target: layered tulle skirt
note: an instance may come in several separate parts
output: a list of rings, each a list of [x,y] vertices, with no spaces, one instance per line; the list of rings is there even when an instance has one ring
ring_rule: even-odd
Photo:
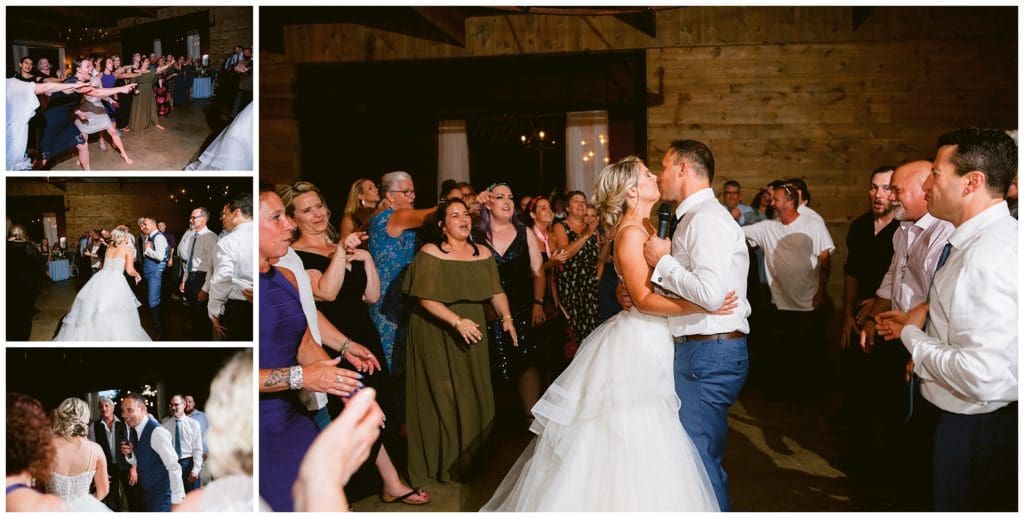
[[[596,329],[584,341],[572,362],[533,408],[535,420],[530,430],[537,434],[482,511],[718,511],[716,496],[696,449],[678,419],[679,400],[674,391],[673,366],[674,345],[664,317],[654,317],[633,310],[621,312]]]

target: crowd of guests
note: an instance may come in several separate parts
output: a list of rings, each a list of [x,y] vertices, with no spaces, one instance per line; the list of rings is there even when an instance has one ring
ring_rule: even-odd
[[[248,192],[234,195],[221,209],[218,216],[223,230],[217,235],[208,226],[212,213],[205,207],[196,207],[190,212],[187,231],[179,239],[167,229],[167,223],[149,216],[117,227],[127,239],[127,246],[134,250],[134,270],[142,277],[138,283],[130,272],[125,272],[126,282],[147,304],[158,340],[166,335],[165,304],[180,303],[188,308],[187,329],[175,328],[171,334],[197,340],[251,341],[253,328],[252,281],[254,273],[251,251],[253,245],[252,198]],[[58,244],[50,245],[45,237],[39,244],[33,243],[22,225],[8,225],[7,276],[10,290],[15,290],[25,303],[7,305],[8,340],[26,340],[30,339],[36,300],[49,275],[47,264],[49,258],[63,253],[75,264],[80,280],[83,284],[103,268],[108,246],[113,246],[111,231],[105,228],[82,232],[75,250],[61,251]]]
[[[192,395],[173,395],[164,421],[158,422],[143,397],[129,392],[117,401],[101,397],[95,410],[81,398],[67,398],[48,414],[37,399],[23,394],[7,393],[7,478],[6,505],[8,511],[172,511],[252,511],[252,415],[251,408],[252,352],[248,350],[237,353],[212,380],[206,413],[198,409]],[[114,411],[119,405],[122,418]]]
[[[614,243],[582,192],[516,198],[510,187],[500,182],[478,192],[468,183],[444,182],[436,206],[417,209],[413,178],[398,170],[375,181],[361,178],[352,185],[336,232],[327,196],[309,182],[261,187],[259,261],[263,316],[260,330],[261,454],[261,494],[276,511],[297,509],[290,488],[299,475],[302,454],[351,397],[368,385],[377,389],[377,404],[389,420],[368,461],[384,480],[383,488],[356,487],[355,477],[344,490],[357,499],[377,491],[383,500],[422,505],[430,497],[417,486],[470,477],[495,422],[495,392],[499,384],[511,385],[519,396],[524,427],[531,423],[531,409],[546,386],[573,357],[576,347],[602,322],[630,302],[617,292],[617,275],[609,260]],[[998,218],[1016,207],[1016,146],[1004,132],[966,130],[942,136],[937,159],[879,168],[870,174],[870,210],[851,225],[844,276],[842,364],[849,389],[844,411],[860,426],[867,414],[891,427],[904,426],[908,393],[916,394],[915,415],[926,414],[940,422],[935,436],[935,466],[920,460],[915,491],[897,489],[936,509],[997,508],[1016,492],[998,497],[957,464],[966,455],[984,456],[1001,477],[1011,472],[983,446],[958,445],[954,454],[947,443],[980,426],[1002,447],[1011,414],[1016,427],[1016,277],[1005,268],[990,268],[1004,277],[997,285],[934,293],[932,319],[946,322],[926,327],[921,312],[943,245],[971,246],[954,228],[968,226],[957,192],[990,215],[1015,255],[1016,225]],[[811,207],[811,192],[801,178],[771,181],[744,205],[738,181],[725,182],[720,202],[740,227],[750,249],[747,297],[755,317],[751,326],[752,370],[763,374],[770,397],[799,398],[822,393],[827,385],[827,287],[835,245],[823,218]],[[917,418],[899,432],[917,439],[916,447],[892,454],[899,434],[885,433],[891,448],[879,450],[862,435],[850,442],[854,458],[865,464],[885,456],[894,463],[931,456],[930,429]],[[972,297],[998,299],[1001,308],[984,317],[969,307]],[[957,483],[970,497],[930,491],[934,475],[935,488]],[[984,260],[1009,264],[1009,250],[990,242],[1000,253]],[[998,314],[1005,320],[993,332],[970,324],[975,318],[995,326]],[[404,438],[405,464],[390,457]],[[1000,409],[998,419],[961,420]],[[964,265],[974,280],[991,277]],[[896,477],[895,469],[873,473]],[[337,396],[317,399],[310,392]],[[992,486],[1007,488],[1002,477]],[[907,501],[899,509],[918,509]],[[965,261],[983,260],[969,253]]]
[[[190,56],[143,54],[137,52],[123,63],[120,55],[80,57],[74,60],[66,74],[52,67],[47,58],[22,57],[7,84],[7,170],[47,169],[67,153],[76,152],[78,164],[85,170],[90,170],[90,141],[96,141],[102,151],[108,150],[107,138],[112,149],[119,153],[128,167],[133,163],[121,138],[123,132],[165,128],[161,122],[175,110],[192,103],[193,80],[200,65]],[[253,65],[252,50],[237,46],[220,67],[212,67],[217,77],[217,101],[228,121],[252,100]]]

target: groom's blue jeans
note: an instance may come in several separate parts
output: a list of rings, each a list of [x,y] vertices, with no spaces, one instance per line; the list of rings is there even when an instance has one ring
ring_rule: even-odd
[[[735,401],[746,379],[749,367],[746,337],[731,339],[718,339],[703,341],[688,341],[676,340],[674,362],[676,392],[681,401],[679,416],[681,422],[697,449],[714,489],[721,511],[729,511],[728,478],[722,466],[727,434],[727,410]]]

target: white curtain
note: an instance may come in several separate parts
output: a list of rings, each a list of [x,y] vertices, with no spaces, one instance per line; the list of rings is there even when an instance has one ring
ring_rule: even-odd
[[[466,122],[462,120],[449,120],[439,122],[438,155],[438,188],[445,179],[450,179],[460,182],[470,182],[469,152],[466,131]]]
[[[200,49],[200,38],[199,34],[196,33],[187,35],[188,49],[188,55],[194,59],[198,59],[200,56],[201,47]]]
[[[43,226],[44,236],[52,246],[58,242],[57,227],[57,218],[55,213],[43,213]]]
[[[609,163],[608,144],[608,115],[606,111],[573,112],[567,114],[566,125],[566,191],[580,190],[590,197],[593,193],[595,181],[602,168]]]
[[[157,38],[153,40],[153,53],[157,55],[158,56],[162,56],[162,45],[161,40]],[[154,62],[152,65],[156,65]]]
[[[12,51],[13,57],[14,69],[17,70],[21,59],[29,54],[28,47],[21,45],[12,45]]]

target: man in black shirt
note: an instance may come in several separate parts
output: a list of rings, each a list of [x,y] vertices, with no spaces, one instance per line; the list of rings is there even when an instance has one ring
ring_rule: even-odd
[[[895,219],[889,183],[895,169],[884,165],[871,172],[868,198],[871,208],[852,222],[846,240],[848,255],[844,270],[844,295],[843,322],[840,337],[840,362],[842,375],[843,405],[841,417],[847,424],[847,454],[833,461],[834,466],[845,471],[859,472],[865,466],[863,461],[870,456],[871,391],[873,385],[868,353],[859,346],[859,327],[856,321],[856,314],[862,302],[873,297],[888,269],[893,255],[893,236],[900,223]]]

